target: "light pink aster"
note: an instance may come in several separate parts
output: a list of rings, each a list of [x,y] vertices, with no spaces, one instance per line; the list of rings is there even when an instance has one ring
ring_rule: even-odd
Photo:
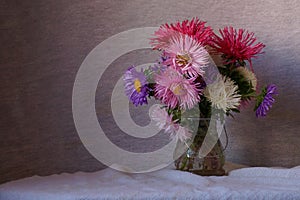
[[[155,121],[157,126],[161,129],[163,129],[166,131],[164,132],[172,133],[179,129],[178,128],[179,124],[175,123],[177,122],[172,120],[173,116],[174,115],[169,115],[165,109],[161,108],[160,107],[159,105],[155,105],[155,106],[152,110],[150,114],[151,119]]]
[[[204,76],[204,68],[207,66],[209,58],[209,54],[201,44],[195,40],[188,36],[184,35],[180,35],[179,37],[173,37],[169,45],[165,50],[165,54],[167,58],[163,64],[172,67],[182,73],[187,74],[191,77],[200,76],[198,75]]]
[[[155,121],[157,126],[161,129],[163,129],[166,133],[170,134],[170,138],[178,140],[184,141],[192,137],[192,135],[188,129],[179,125],[177,122],[178,120],[173,121],[173,115],[169,115],[165,109],[160,108],[160,106],[156,105],[153,109],[150,114],[151,119]]]
[[[175,140],[179,140],[183,142],[192,137],[192,134],[188,128],[184,127],[179,125],[178,128],[178,130],[177,131],[170,134],[170,138],[174,139],[175,137]]]
[[[150,43],[151,43],[155,50],[156,49],[162,49],[164,50],[169,43],[169,39],[173,37],[176,32],[179,33],[190,36],[198,42],[205,46],[205,45],[210,44],[213,33],[212,29],[208,26],[205,26],[206,22],[201,21],[197,18],[193,18],[192,20],[185,20],[181,22],[178,22],[174,24],[165,24],[160,26],[159,30],[155,32],[155,38],[152,38]]]
[[[200,98],[200,84],[194,82],[194,79],[187,79],[181,74],[175,70],[171,68],[167,68],[166,70],[158,74],[156,74],[154,78],[156,83],[154,89],[155,93],[155,97],[160,100],[170,108],[175,108],[179,106],[182,109],[189,109],[193,108],[195,104],[199,102]]]

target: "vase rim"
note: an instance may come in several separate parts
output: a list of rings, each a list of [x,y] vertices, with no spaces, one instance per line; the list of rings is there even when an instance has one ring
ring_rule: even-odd
[[[187,119],[191,119],[204,120],[210,120],[213,118],[207,118],[193,117],[181,117]]]

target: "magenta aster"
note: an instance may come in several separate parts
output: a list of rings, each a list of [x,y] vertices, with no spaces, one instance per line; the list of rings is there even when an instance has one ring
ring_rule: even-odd
[[[172,67],[180,72],[184,74],[188,74],[191,78],[199,75],[203,76],[204,72],[203,68],[208,64],[209,54],[202,45],[195,40],[188,36],[183,35],[174,38],[173,37],[167,49],[165,49],[165,54],[168,58],[162,63]]]
[[[155,34],[156,38],[152,38],[151,41],[152,46],[156,49],[163,49],[167,47],[169,43],[169,39],[173,37],[176,33],[180,33],[191,37],[203,45],[206,45],[210,43],[213,33],[212,29],[208,26],[205,26],[206,22],[201,21],[197,18],[193,18],[191,21],[187,20],[185,20],[182,22],[178,22],[174,24],[165,24],[161,26],[160,26],[159,30],[155,32]]]
[[[130,101],[132,101],[135,106],[141,105],[143,104],[147,104],[147,98],[148,92],[147,79],[143,72],[137,72],[133,65],[125,72],[123,79],[125,83],[125,92],[128,97]]]
[[[275,101],[275,98],[274,100],[273,95],[277,95],[277,89],[276,85],[272,84],[270,85],[269,85],[263,89],[261,95],[257,97],[257,102],[255,110],[256,110],[256,116],[258,117],[262,117],[266,116],[267,112],[269,111],[272,106],[272,105]]]
[[[193,18],[191,21],[187,20],[184,20],[182,23],[178,22],[175,24],[171,24],[171,29],[172,29],[181,33],[186,34],[191,37],[193,38],[203,45],[205,45],[209,43],[213,34],[213,33],[212,29],[208,26],[205,26],[206,22],[201,21],[197,18]]]
[[[212,48],[213,46],[218,53],[222,53],[227,60],[228,63],[233,63],[237,61],[242,61],[247,60],[250,64],[251,69],[252,71],[252,67],[251,58],[256,57],[257,54],[261,53],[262,49],[266,46],[264,44],[259,42],[260,43],[255,44],[256,38],[254,37],[254,33],[246,31],[243,29],[239,29],[237,30],[232,27],[226,27],[222,30],[219,30],[221,37],[217,36],[219,35],[214,34]]]
[[[181,74],[173,69],[169,68],[164,71],[154,77],[156,84],[154,89],[156,98],[161,100],[165,104],[171,108],[175,108],[178,106],[183,109],[189,109],[193,107],[200,99],[199,93],[200,91],[199,87],[199,83],[195,83],[192,79],[187,79]]]

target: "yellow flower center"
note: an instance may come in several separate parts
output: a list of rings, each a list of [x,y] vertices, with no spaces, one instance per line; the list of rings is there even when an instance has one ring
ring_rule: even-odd
[[[141,92],[141,87],[142,87],[141,83],[139,79],[135,79],[134,82],[134,86],[135,90],[139,93]]]
[[[176,61],[175,59],[176,64],[177,64],[182,67],[186,66],[189,62],[190,64],[191,59],[190,55],[187,53],[181,55],[180,54],[176,55]]]
[[[170,88],[173,93],[177,96],[185,95],[186,93],[186,89],[180,84],[175,84],[170,87],[172,88]]]

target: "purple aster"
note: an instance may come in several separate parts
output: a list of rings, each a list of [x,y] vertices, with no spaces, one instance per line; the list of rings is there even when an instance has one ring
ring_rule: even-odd
[[[143,72],[137,72],[134,66],[131,66],[125,73],[123,79],[125,83],[125,92],[131,102],[136,106],[144,104],[147,104],[148,87],[147,84],[148,84],[147,79]]]
[[[270,109],[275,101],[275,100],[273,97],[273,95],[277,95],[277,89],[276,85],[272,84],[270,85],[269,85],[263,89],[261,94],[258,96],[256,105],[255,109],[256,111],[256,117],[265,117],[267,113]]]

